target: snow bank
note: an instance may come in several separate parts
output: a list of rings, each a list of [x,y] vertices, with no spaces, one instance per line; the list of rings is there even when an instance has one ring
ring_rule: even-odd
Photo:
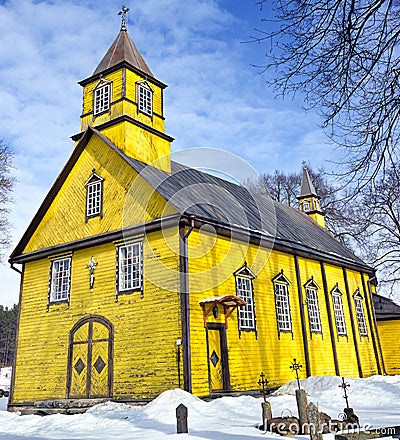
[[[45,440],[49,439],[58,440],[130,440],[134,439],[147,440],[225,440],[229,438],[237,438],[243,440],[252,440],[257,437],[272,440],[278,439],[275,435],[262,433],[255,426],[261,422],[261,405],[262,399],[249,396],[227,396],[207,402],[179,389],[165,392],[145,406],[133,406],[121,403],[108,402],[97,405],[84,414],[77,415],[25,416],[0,411],[0,438],[6,440]],[[345,379],[350,385],[349,392],[349,402],[359,417],[361,424],[368,424],[374,427],[400,425],[400,376],[375,376],[365,379]],[[341,377],[312,377],[301,381],[301,385],[307,391],[308,399],[318,405],[320,409],[333,417],[342,412],[345,404],[340,386]],[[293,394],[298,384],[294,381],[283,386],[269,398],[274,417],[289,410],[296,415],[296,401]],[[189,434],[176,434],[176,408],[182,402],[188,409]],[[327,435],[325,440],[333,438]]]
[[[312,395],[326,391],[331,390],[341,382],[341,378],[334,376],[313,376],[304,380],[300,380],[300,384],[302,389],[306,390],[308,395]],[[281,387],[272,394],[274,396],[291,395],[295,396],[295,390],[299,388],[296,380],[287,382],[287,383]]]
[[[347,391],[349,397],[349,401],[353,407],[375,407],[391,405],[398,405],[400,392],[400,376],[374,376],[364,379],[344,378],[350,386]],[[339,386],[342,382],[341,377],[333,376],[313,376],[304,380],[300,380],[301,388],[305,389],[308,396],[310,396],[319,401],[329,402],[329,400],[339,402],[343,402],[343,391]],[[298,388],[297,381],[292,381],[287,383],[274,392],[273,396],[295,395],[295,390]]]

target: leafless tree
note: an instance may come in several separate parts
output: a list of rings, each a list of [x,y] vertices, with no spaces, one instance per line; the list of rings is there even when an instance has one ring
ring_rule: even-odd
[[[307,168],[316,191],[321,200],[321,208],[325,215],[327,228],[331,233],[345,244],[348,242],[347,225],[347,219],[344,215],[342,207],[343,205],[340,194],[340,189],[329,180],[329,177],[322,167],[315,171],[310,164],[307,164]],[[269,195],[276,201],[298,208],[299,204],[297,198],[300,194],[300,189],[302,172],[295,173],[291,172],[287,173],[276,169],[272,174],[268,173],[263,174],[256,182],[252,181],[247,181],[244,183],[246,187],[253,191]]]
[[[10,204],[12,200],[11,194],[15,183],[15,179],[12,175],[12,168],[13,154],[9,146],[5,144],[1,139],[0,141],[0,260],[4,258],[4,254],[10,243],[10,226],[8,218]]]
[[[385,173],[379,178],[366,185],[352,198],[347,197],[347,193],[331,182],[330,177],[322,168],[315,171],[311,166],[307,165],[310,176],[317,193],[321,198],[321,208],[325,215],[327,229],[340,241],[355,252],[362,259],[377,270],[381,293],[400,300],[400,168],[398,164],[385,168]],[[285,203],[297,208],[298,202],[296,197],[300,192],[301,173],[296,174],[279,171],[261,176],[258,182],[245,182],[246,186],[251,190],[270,194],[274,200]]]
[[[321,113],[323,126],[332,140],[342,148],[343,155],[339,162],[345,165],[343,172],[354,185],[356,191],[372,180],[379,178],[380,171],[397,163],[399,137],[400,71],[399,47],[400,37],[400,1],[393,0],[258,0],[257,4],[269,15],[273,10],[274,18],[264,18],[263,24],[251,40],[266,44],[268,60],[265,69],[274,71],[270,84],[274,85],[281,94],[286,95],[302,91],[305,95],[305,107],[317,109]]]
[[[353,247],[358,248],[358,254],[366,261],[378,269],[380,283],[385,294],[391,295],[397,292],[399,298],[400,276],[400,182],[398,165],[386,169],[385,175],[375,182],[371,182],[368,186],[364,188],[356,203],[352,203],[344,207],[344,215],[347,219],[348,225],[346,235],[354,243]]]

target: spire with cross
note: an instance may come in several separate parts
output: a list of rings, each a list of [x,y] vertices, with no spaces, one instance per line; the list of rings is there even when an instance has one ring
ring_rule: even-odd
[[[118,15],[121,15],[121,31],[126,31],[127,29],[127,21],[128,23],[127,14],[129,10],[129,9],[127,6],[123,5],[121,11],[118,12]]]

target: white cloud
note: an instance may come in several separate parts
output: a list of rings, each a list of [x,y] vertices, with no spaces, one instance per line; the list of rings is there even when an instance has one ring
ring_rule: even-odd
[[[271,171],[276,168],[298,170],[304,158],[317,162],[319,135],[310,116],[306,116],[291,103],[275,100],[271,91],[266,88],[264,79],[250,63],[262,63],[264,48],[256,45],[240,44],[258,23],[245,21],[250,12],[241,14],[240,8],[253,8],[252,4],[227,0],[149,0],[139,3],[132,1],[129,30],[131,35],[155,75],[170,86],[165,95],[166,132],[176,138],[172,149],[195,147],[223,148],[241,156],[255,166],[258,172]],[[21,235],[73,149],[69,136],[79,132],[81,105],[81,88],[75,83],[91,75],[118,32],[120,20],[116,13],[120,5],[110,0],[98,1],[58,1],[10,0],[0,3],[0,136],[15,148],[18,180],[11,220],[15,226],[15,242]],[[9,268],[1,267],[0,276],[4,287],[0,293],[0,303],[11,304],[17,300],[18,286],[10,281]],[[258,18],[254,8],[254,21]]]

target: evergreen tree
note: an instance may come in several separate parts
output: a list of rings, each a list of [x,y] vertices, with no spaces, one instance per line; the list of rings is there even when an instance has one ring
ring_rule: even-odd
[[[17,326],[18,306],[14,304],[14,305],[10,310],[8,307],[4,307],[0,304],[0,367],[4,366],[8,366],[12,365],[15,353],[16,343],[16,330]]]

